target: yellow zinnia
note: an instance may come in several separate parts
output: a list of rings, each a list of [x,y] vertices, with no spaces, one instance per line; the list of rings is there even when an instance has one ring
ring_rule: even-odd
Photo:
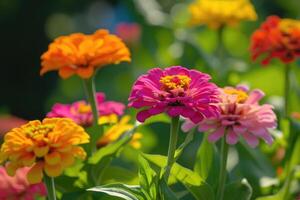
[[[89,136],[82,127],[78,125],[70,119],[64,118],[47,118],[42,121],[37,120],[31,121],[21,127],[13,129],[5,135],[4,142],[1,147],[0,154],[0,162],[8,161],[6,165],[6,169],[9,175],[13,176],[18,168],[26,166],[31,167],[27,175],[28,183],[38,183],[42,181],[43,173],[44,172],[51,177],[55,177],[61,175],[64,169],[73,164],[75,156],[81,159],[85,159],[86,154],[83,148],[76,145],[87,143],[89,142]]]
[[[132,130],[134,127],[134,125],[129,123],[130,117],[131,116],[126,115],[125,116],[121,118],[118,122],[111,126],[97,142],[97,146],[100,148],[105,146],[108,144],[113,142],[117,140],[124,134],[128,131]],[[140,139],[142,138],[142,134],[137,132],[135,133],[134,133],[132,138],[130,142],[128,143],[134,148],[139,149],[141,146]]]
[[[257,15],[253,6],[249,0],[197,0],[189,6],[189,10],[191,17],[190,23],[193,25],[207,25],[212,28],[218,28],[225,25],[234,25],[238,23],[243,20],[250,20],[252,21],[257,19]]]

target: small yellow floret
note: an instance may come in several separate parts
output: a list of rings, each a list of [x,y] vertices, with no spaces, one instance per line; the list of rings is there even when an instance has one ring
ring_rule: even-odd
[[[236,96],[237,99],[236,99],[238,103],[242,103],[246,101],[248,97],[248,94],[242,90],[240,90],[232,88],[225,88],[223,91],[227,94]]]
[[[163,85],[163,89],[169,90],[178,89],[185,89],[189,86],[191,79],[191,78],[185,75],[167,75],[169,76],[164,76],[160,78],[160,83]]]

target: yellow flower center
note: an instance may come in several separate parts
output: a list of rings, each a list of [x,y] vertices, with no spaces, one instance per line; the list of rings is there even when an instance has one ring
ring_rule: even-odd
[[[280,30],[286,33],[290,32],[293,29],[299,29],[300,31],[300,22],[299,20],[287,19],[282,19],[280,22],[279,26]]]
[[[81,114],[85,114],[91,112],[91,106],[84,103],[80,103],[78,108],[78,112]]]
[[[191,80],[192,79],[185,75],[168,75],[170,76],[165,76],[160,78],[160,82],[165,90],[182,89],[186,89],[189,85]]]
[[[246,101],[248,97],[248,94],[242,90],[239,90],[231,88],[225,88],[224,91],[226,94],[233,95],[237,97],[237,101],[238,103],[242,103]]]
[[[25,128],[26,132],[26,135],[33,139],[38,138],[41,136],[43,137],[45,135],[52,131],[54,127],[55,126],[51,124],[47,124],[45,125],[33,126]]]

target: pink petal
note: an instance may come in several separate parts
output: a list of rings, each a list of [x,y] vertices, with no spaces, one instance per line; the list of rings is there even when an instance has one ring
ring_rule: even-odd
[[[224,136],[225,127],[221,127],[217,129],[208,136],[208,140],[211,142],[215,142],[221,138],[223,136]]]
[[[195,124],[191,121],[187,119],[182,125],[181,128],[183,132],[187,132],[196,126],[196,124]]]
[[[263,93],[264,92],[258,89],[256,89],[254,90],[250,93],[248,98],[245,103],[250,104],[254,104],[259,103],[257,102],[265,96],[265,94]]]
[[[243,136],[245,140],[248,144],[250,147],[254,148],[258,145],[259,141],[256,136],[253,135],[247,132],[246,132],[241,136]]]
[[[230,128],[231,129],[228,129],[226,136],[226,142],[231,145],[233,145],[237,143],[239,138],[237,134]]]

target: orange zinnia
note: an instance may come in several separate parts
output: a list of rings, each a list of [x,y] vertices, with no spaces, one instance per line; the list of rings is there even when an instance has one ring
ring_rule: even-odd
[[[70,119],[66,118],[47,118],[42,121],[37,120],[31,121],[21,127],[13,129],[5,135],[3,144],[0,151],[0,162],[8,161],[6,165],[6,170],[9,175],[13,176],[18,168],[26,167],[31,167],[27,175],[28,182],[33,184],[41,182],[43,175],[43,170],[49,177],[55,177],[61,175],[64,169],[73,164],[75,156],[83,160],[86,156],[86,154],[82,147],[77,146],[77,145],[89,142],[89,135],[85,132],[83,128],[78,125]]]
[[[250,48],[253,60],[256,60],[258,57],[263,56],[262,63],[264,65],[268,64],[272,58],[279,58],[282,62],[287,63],[294,61],[298,57],[300,57],[300,20],[284,19],[277,16],[269,16],[259,29],[254,32],[251,38],[251,46]]]
[[[126,45],[122,42],[120,38],[110,33],[106,30],[100,29],[93,34],[87,35],[80,33],[75,33],[68,36],[61,36],[54,40],[54,42],[49,45],[48,51],[44,53],[41,57],[42,61],[42,67],[40,73],[41,75],[49,71],[58,70],[59,74],[62,78],[67,78],[75,74],[76,74],[82,78],[86,79],[91,77],[96,69],[108,64],[117,64],[123,61],[130,61],[130,53]]]

